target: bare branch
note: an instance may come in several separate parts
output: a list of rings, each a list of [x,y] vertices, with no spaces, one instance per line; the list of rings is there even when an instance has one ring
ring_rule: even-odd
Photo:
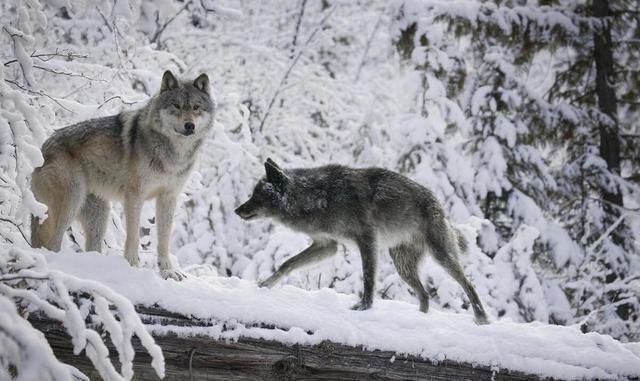
[[[40,53],[36,54],[34,51],[30,56],[32,58],[37,58],[45,62],[50,60],[56,57],[64,57],[67,61],[71,61],[74,59],[84,58],[88,58],[88,54],[81,54],[75,53],[71,51],[60,51],[59,52],[57,48],[54,53]],[[17,59],[4,62],[4,67],[19,61]]]
[[[128,105],[133,105],[139,102],[137,101],[128,101],[124,100],[121,96],[117,95],[109,98],[102,103],[98,106],[98,109],[102,108],[104,105],[112,100],[116,99],[120,100],[121,103]]]
[[[187,9],[188,6],[192,4],[193,0],[188,0],[180,9],[179,11],[167,20],[164,24],[160,26],[158,23],[158,15],[155,23],[159,26],[158,27],[152,38],[150,40],[151,43],[157,42],[161,35],[168,25],[176,19],[183,11]]]
[[[386,10],[386,8],[379,16],[366,44],[361,61],[358,67],[355,79],[355,82],[358,82],[360,77],[361,71],[364,65],[372,42],[378,30],[382,20],[383,15]]]
[[[16,38],[24,37],[24,32],[11,32],[7,27],[3,26],[3,30],[10,36],[13,42],[14,46],[14,52],[17,54],[18,49],[24,49],[21,44]],[[24,78],[30,88],[32,85],[29,80],[30,76],[27,74],[29,70],[25,65],[24,61],[20,61],[19,64],[21,70]]]
[[[618,205],[609,201],[602,199],[594,197],[588,197],[588,199],[606,204],[611,207],[615,209],[616,209],[622,213],[636,213],[640,212],[640,208],[630,208]],[[633,180],[632,176],[628,178],[623,178],[626,180],[632,179]]]
[[[2,221],[10,224],[14,226],[20,233],[27,244],[29,244],[30,247],[31,245],[29,238],[28,240],[25,234],[20,227],[23,224],[17,224],[13,221],[12,220],[0,217],[0,221]]]
[[[114,31],[105,15],[103,13],[97,5],[96,8],[99,14],[103,20],[105,24],[108,28],[111,33],[115,32]]]
[[[220,7],[213,5],[213,7],[207,7],[205,4],[205,0],[200,0],[200,4],[203,9],[207,12],[215,13],[228,16],[234,17],[238,17],[242,16],[242,12],[238,11],[238,10],[222,7]]]
[[[299,30],[304,14],[305,9],[307,0],[302,0],[299,13],[298,18],[296,25],[292,42],[291,54],[290,58],[291,60],[294,56]]]
[[[29,89],[25,86],[24,85],[12,80],[7,79],[3,79],[6,80],[4,81],[11,84],[15,86],[24,91],[34,95],[43,96],[51,100],[57,104],[58,106],[67,111],[75,114],[75,112],[67,108],[61,104],[58,100],[41,90],[37,91]]]
[[[78,77],[87,79],[91,81],[96,81],[107,82],[106,80],[93,78],[83,74],[81,74],[70,72],[59,71],[55,69],[45,67],[37,65],[33,65],[33,67],[41,70],[49,72],[53,74],[69,76],[74,77]]]
[[[88,80],[93,81],[107,82],[106,80],[90,77],[84,74],[73,73],[73,72],[62,71],[55,69],[34,64],[32,67],[41,70],[54,74],[59,75],[63,75],[73,77],[77,77],[84,78]],[[8,61],[5,66],[18,61],[14,60],[12,61]]]
[[[304,52],[304,49],[308,46],[315,36],[322,28],[328,19],[335,9],[336,8],[331,8],[326,14],[315,29],[314,29],[305,42],[303,46],[299,49],[282,78],[268,106],[264,116],[261,122],[259,127],[259,131],[262,132],[267,119],[277,98],[282,90],[283,86],[287,81],[293,69],[297,63]]]

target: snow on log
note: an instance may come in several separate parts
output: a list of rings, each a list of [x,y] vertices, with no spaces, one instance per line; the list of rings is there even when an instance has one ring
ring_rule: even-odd
[[[204,368],[226,361],[230,369],[243,368],[228,354],[234,351],[247,361],[262,362],[271,353],[272,366],[295,367],[312,373],[315,368],[297,359],[283,360],[299,349],[310,354],[312,363],[326,355],[320,349],[329,341],[340,353],[330,358],[337,364],[344,360],[344,369],[385,363],[387,369],[397,369],[391,360],[394,353],[398,362],[409,361],[408,369],[435,369],[434,361],[440,364],[455,364],[469,372],[493,372],[497,375],[526,374],[559,379],[612,379],[640,377],[640,343],[620,343],[609,336],[592,333],[583,334],[577,327],[556,326],[539,323],[515,323],[508,320],[494,320],[490,325],[480,326],[474,324],[471,315],[450,313],[433,310],[426,314],[420,313],[416,305],[398,301],[376,300],[372,309],[367,311],[353,311],[349,308],[356,302],[357,296],[340,294],[330,289],[310,291],[288,286],[265,289],[248,280],[203,274],[178,282],[163,280],[155,270],[147,268],[131,268],[121,255],[64,252],[45,254],[50,268],[103,283],[130,300],[134,305],[152,307],[144,317],[145,324],[164,351],[165,358],[184,356],[193,348],[197,348],[191,359]],[[168,360],[167,374],[171,374],[171,366],[178,360]],[[134,357],[145,362],[143,355]]]
[[[355,347],[326,341],[316,345],[285,344],[271,340],[244,338],[234,341],[215,339],[204,335],[188,336],[172,334],[157,334],[154,338],[164,351],[166,372],[165,380],[290,380],[303,379],[308,380],[367,379],[390,380],[422,379],[439,380],[538,380],[538,376],[494,368],[450,361],[434,361],[411,355],[401,355],[391,351],[368,351],[359,346]],[[32,324],[44,333],[59,360],[77,367],[92,380],[100,378],[85,357],[73,355],[69,338],[59,326],[52,321],[33,316],[30,320]],[[142,307],[140,311],[144,322],[166,324],[167,331],[209,326],[204,322],[159,309]],[[140,345],[134,345],[135,351],[134,372],[136,380],[158,380],[157,376],[149,365],[148,356]]]

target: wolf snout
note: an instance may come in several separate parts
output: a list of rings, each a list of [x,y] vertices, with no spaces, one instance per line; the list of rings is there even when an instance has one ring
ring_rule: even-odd
[[[184,134],[186,135],[190,135],[194,133],[195,129],[195,124],[191,122],[188,122],[184,124]]]
[[[248,208],[247,208],[246,204],[244,204],[236,208],[234,212],[240,217],[245,220],[248,220],[256,216],[256,214]]]

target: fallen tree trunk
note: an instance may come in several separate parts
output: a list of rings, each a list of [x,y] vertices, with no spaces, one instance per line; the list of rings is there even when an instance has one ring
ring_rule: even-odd
[[[166,364],[166,380],[372,380],[538,380],[538,377],[502,369],[494,371],[487,367],[448,361],[433,362],[414,356],[406,356],[387,351],[370,350],[327,342],[316,345],[288,345],[274,341],[242,338],[237,341],[216,340],[206,336],[192,336],[186,337],[169,334],[153,336],[164,352]],[[99,376],[93,368],[89,359],[83,354],[77,356],[73,354],[72,345],[64,329],[59,323],[40,316],[31,316],[29,320],[38,329],[42,331],[59,359],[78,368],[93,380],[100,380]],[[193,326],[202,327],[208,323],[159,309],[139,307],[143,321],[183,327]],[[134,339],[136,354],[134,364],[134,380],[158,380],[150,364],[151,358]],[[117,360],[115,350],[111,347],[112,359]]]

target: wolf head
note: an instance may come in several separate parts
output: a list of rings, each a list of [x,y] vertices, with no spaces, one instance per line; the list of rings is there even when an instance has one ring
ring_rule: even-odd
[[[208,75],[202,74],[192,81],[179,82],[170,71],[166,71],[163,76],[159,93],[155,102],[160,122],[154,124],[154,128],[164,135],[178,134],[180,136],[197,138],[209,131],[212,126],[215,112],[215,104],[211,96]]]
[[[251,198],[235,210],[236,214],[245,220],[249,220],[258,217],[272,217],[276,216],[278,212],[282,210],[283,201],[283,197],[288,188],[291,184],[291,180],[279,166],[274,161],[269,158],[264,164],[266,173],[266,176],[261,179],[254,188]]]

